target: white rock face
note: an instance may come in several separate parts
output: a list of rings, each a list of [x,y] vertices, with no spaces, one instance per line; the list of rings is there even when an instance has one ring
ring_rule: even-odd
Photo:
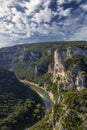
[[[77,66],[73,65],[72,70],[67,70],[66,72],[66,69],[64,65],[63,66],[63,62],[74,57],[86,57],[87,55],[87,48],[74,47],[70,47],[62,50],[59,50],[59,49],[55,51],[54,56],[54,67],[53,80],[54,82],[63,83],[65,87],[76,86],[77,86],[78,89],[82,88],[86,88],[87,86],[87,78],[86,74],[82,75],[81,74],[80,72],[84,71],[83,72],[87,71],[87,70],[84,69],[86,68],[83,69],[83,66]],[[86,63],[85,61],[85,65],[87,65]]]
[[[85,74],[78,74],[77,78],[76,76],[76,81],[77,89],[79,90],[85,88],[87,88],[87,75]]]
[[[60,78],[65,77],[64,65],[63,67],[62,63],[62,60],[64,60],[65,54],[65,52],[62,53],[61,51],[57,50],[54,52],[54,80],[58,79],[56,78],[58,77],[62,77]]]

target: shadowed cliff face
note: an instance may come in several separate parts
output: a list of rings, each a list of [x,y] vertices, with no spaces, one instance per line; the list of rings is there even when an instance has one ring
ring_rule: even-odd
[[[63,50],[64,49],[59,49],[55,51],[54,56],[54,71],[53,75],[54,79],[54,82],[58,81],[58,84],[62,83],[64,84],[64,88],[67,88],[69,86],[77,86],[78,89],[82,88],[86,88],[87,86],[87,66],[86,68],[87,64],[87,48],[74,47],[71,47],[67,48]]]
[[[38,60],[40,57],[41,59],[42,54],[39,52],[34,52],[26,49],[28,48],[26,47],[20,46],[22,47],[18,46],[14,46],[16,47],[6,48],[4,48],[0,49],[0,64],[6,67],[6,68],[10,68],[15,64],[19,62],[23,62],[22,61],[26,62]]]

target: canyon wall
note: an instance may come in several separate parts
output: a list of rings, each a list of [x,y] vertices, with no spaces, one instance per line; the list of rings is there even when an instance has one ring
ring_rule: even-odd
[[[73,47],[69,47],[65,49],[57,49],[54,53],[54,68],[53,77],[53,81],[58,83],[58,85],[61,83],[65,84],[64,85],[64,89],[65,89],[71,86],[77,86],[77,89],[86,88],[87,86],[87,58],[86,60],[87,54],[87,48]]]

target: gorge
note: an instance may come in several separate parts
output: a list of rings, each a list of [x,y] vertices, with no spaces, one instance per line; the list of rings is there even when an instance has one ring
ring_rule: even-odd
[[[12,46],[14,47],[2,48],[0,50],[0,64],[16,74],[17,78],[20,80],[27,80],[34,83],[39,85],[40,86],[45,90],[52,93],[54,97],[55,102],[52,105],[52,109],[49,110],[44,118],[43,118],[36,124],[29,129],[30,130],[86,130],[87,128],[87,42],[82,41],[84,42],[63,42],[41,43],[33,44],[27,45],[29,44],[22,45]]]

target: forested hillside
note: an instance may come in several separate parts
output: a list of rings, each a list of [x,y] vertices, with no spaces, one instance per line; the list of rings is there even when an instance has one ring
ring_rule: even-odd
[[[28,87],[23,84],[20,82],[19,82],[14,73],[7,70],[2,67],[0,67],[0,130],[24,130],[25,126],[30,126],[32,125],[39,120],[44,116],[44,105],[42,100],[37,93],[36,93]]]

